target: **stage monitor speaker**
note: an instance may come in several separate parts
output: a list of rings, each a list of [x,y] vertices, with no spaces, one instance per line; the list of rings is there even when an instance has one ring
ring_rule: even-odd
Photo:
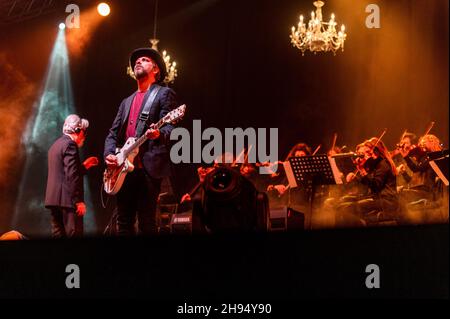
[[[288,208],[287,221],[287,229],[290,230],[304,230],[305,228],[305,214],[299,211],[297,211],[291,208]]]
[[[173,214],[170,223],[170,232],[174,234],[188,234],[192,233],[192,213],[190,212],[185,212],[187,213]]]
[[[270,209],[269,218],[269,231],[275,231],[304,230],[305,218],[304,213],[295,210],[286,206],[275,208]]]

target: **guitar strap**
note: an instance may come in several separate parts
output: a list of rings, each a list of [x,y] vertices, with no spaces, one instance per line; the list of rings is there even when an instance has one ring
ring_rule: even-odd
[[[161,86],[155,84],[151,91],[149,96],[143,108],[139,117],[139,120],[136,127],[136,137],[140,137],[142,135],[148,119],[149,118],[149,114],[154,101],[161,87]]]

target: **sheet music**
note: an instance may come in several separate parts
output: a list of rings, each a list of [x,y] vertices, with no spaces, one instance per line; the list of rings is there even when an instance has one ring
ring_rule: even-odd
[[[292,168],[289,162],[290,161],[284,161],[283,164],[285,171],[289,184],[290,188],[294,188],[298,187]]]
[[[329,159],[330,165],[332,169],[333,174],[336,184],[343,184],[342,175],[336,164],[336,162],[334,158],[332,157],[327,158]]]
[[[435,162],[436,161],[429,161],[429,164],[438,176],[443,182],[445,186],[449,186],[449,182]]]

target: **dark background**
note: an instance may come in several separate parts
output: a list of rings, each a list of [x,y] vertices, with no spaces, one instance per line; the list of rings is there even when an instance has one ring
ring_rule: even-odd
[[[448,279],[449,254],[448,245],[448,225],[423,225],[414,227],[354,229],[307,232],[277,232],[258,234],[206,235],[179,235],[132,238],[90,238],[62,240],[4,241],[0,247],[0,281],[2,285],[0,297],[5,298],[73,299],[78,298],[137,298],[145,300],[145,310],[152,315],[157,307],[165,314],[175,313],[177,304],[217,303],[217,307],[222,303],[250,302],[255,303],[273,303],[271,316],[255,316],[259,318],[293,318],[292,314],[304,313],[306,307],[312,307],[315,313],[330,309],[334,315],[338,308],[334,305],[327,307],[323,303],[335,299],[357,299],[358,304],[364,299],[379,299],[369,305],[371,312],[380,310],[383,298],[413,298],[415,307],[418,299],[440,299],[444,301],[449,298]],[[67,277],[66,266],[75,263],[80,267],[80,289],[66,289],[65,282]],[[365,268],[370,264],[376,264],[380,270],[380,289],[368,289],[365,284],[368,273]],[[104,306],[101,313],[110,310],[115,312],[124,305],[122,301]],[[403,313],[414,308],[395,301]],[[311,304],[310,299],[320,299],[320,303]],[[344,306],[347,314],[348,308],[356,303],[352,300],[352,305]],[[160,301],[172,301],[170,306]],[[126,311],[137,308],[135,304]],[[84,306],[83,301],[75,309]],[[426,307],[436,309],[434,304]],[[276,302],[287,303],[280,306]]]
[[[166,49],[177,62],[179,75],[172,87],[178,93],[179,104],[186,103],[189,111],[181,125],[190,128],[193,119],[201,119],[203,128],[212,126],[222,129],[226,127],[277,127],[279,131],[279,157],[284,158],[293,144],[303,140],[314,148],[320,143],[324,152],[330,147],[333,132],[338,132],[338,145],[354,146],[365,139],[380,134],[383,128],[389,128],[384,140],[392,149],[405,128],[421,136],[431,120],[436,122],[432,131],[448,147],[448,0],[377,1],[381,11],[381,29],[367,29],[365,7],[373,1],[326,0],[323,12],[325,21],[334,12],[339,26],[344,22],[348,34],[344,52],[302,56],[300,51],[290,45],[290,27],[297,24],[300,13],[308,19],[313,6],[311,1],[295,0],[202,0],[196,1],[168,0],[159,2],[157,36],[160,40],[159,50]],[[83,154],[102,156],[104,140],[121,100],[136,89],[135,82],[125,74],[131,49],[149,45],[148,40],[153,34],[154,1],[109,1],[112,11],[109,17],[103,19],[84,46],[78,47],[80,54],[71,53],[70,60],[73,93],[77,112],[91,122],[88,139]],[[49,57],[57,32],[57,24],[65,19],[65,4],[63,0],[55,8],[54,12],[21,22],[1,25],[0,38],[1,80],[13,73],[20,74],[18,85],[6,88],[1,81],[0,97],[4,100],[15,93],[22,97],[26,91],[29,98],[21,102],[24,111],[15,113],[19,104],[1,103],[1,140],[13,144],[14,152],[3,158],[11,164],[1,167],[0,200],[0,232],[8,230],[24,159],[21,154],[20,137],[44,79]],[[111,211],[101,208],[99,197],[102,170],[100,166],[89,177],[99,232],[103,230]],[[185,191],[197,182],[192,165],[184,165],[177,168],[180,192]],[[77,1],[83,11],[97,4],[92,1]],[[36,172],[36,178],[46,179],[46,172]]]

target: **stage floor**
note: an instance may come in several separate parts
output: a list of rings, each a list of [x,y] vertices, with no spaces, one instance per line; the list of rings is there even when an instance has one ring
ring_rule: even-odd
[[[147,298],[154,300],[182,300],[188,296],[192,298],[221,301],[226,300],[295,300],[303,298],[365,298],[378,297],[448,298],[449,241],[449,225],[445,224],[402,227],[383,227],[359,229],[344,229],[250,234],[196,235],[179,235],[171,234],[148,237],[123,238],[111,237],[87,238],[67,240],[25,240],[0,242],[0,281],[2,286],[0,297],[8,298],[13,297],[65,298],[80,297],[124,297]],[[76,265],[80,276],[80,289],[69,289],[65,284],[71,274],[69,265]],[[378,267],[380,288],[368,289],[367,282],[374,264]]]

